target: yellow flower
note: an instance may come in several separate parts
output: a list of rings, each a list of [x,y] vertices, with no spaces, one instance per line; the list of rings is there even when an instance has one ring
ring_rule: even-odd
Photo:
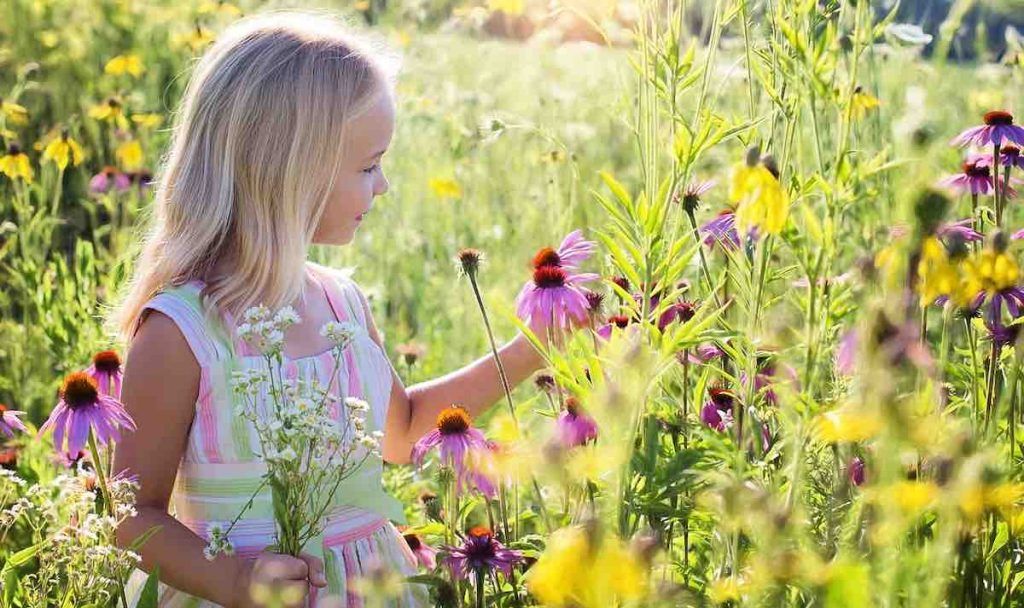
[[[501,11],[510,15],[521,15],[524,11],[524,4],[523,0],[488,0],[488,9],[491,11]]]
[[[431,190],[438,196],[442,198],[457,198],[462,196],[462,189],[458,183],[451,179],[435,178],[431,178],[428,183]]]
[[[623,600],[639,600],[646,595],[647,571],[636,556],[611,532],[603,532],[600,546],[592,547],[590,534],[578,525],[557,530],[551,535],[545,551],[525,575],[526,588],[543,604],[549,606],[592,608],[604,608],[617,605]]]
[[[541,154],[540,159],[543,163],[557,163],[561,162],[565,160],[565,155],[563,151],[559,149],[554,149],[556,150],[547,151]]]
[[[110,75],[117,76],[129,74],[135,77],[141,76],[144,71],[143,65],[139,56],[134,54],[127,55],[119,55],[112,58],[105,64],[104,71]]]
[[[962,263],[963,279],[959,296],[961,302],[966,303],[975,297],[979,292],[984,291],[991,295],[1002,290],[1015,286],[1020,278],[1020,270],[1015,260],[1005,252],[1000,252],[987,248],[970,256]]]
[[[234,4],[220,0],[203,2],[197,9],[199,14],[221,14],[229,16],[236,16],[241,15],[242,11]]]
[[[1012,517],[1015,508],[1024,498],[1024,484],[1016,483],[1004,483],[1000,484],[976,484],[967,489],[960,497],[959,506],[967,518],[973,521],[977,521],[988,511],[998,511],[1008,518]]]
[[[213,33],[209,30],[196,23],[194,27],[187,32],[175,34],[172,38],[172,44],[179,47],[187,47],[194,52],[199,51],[214,41],[215,37]]]
[[[52,30],[45,30],[40,32],[39,33],[39,40],[42,45],[48,48],[54,48],[60,43],[59,32]]]
[[[786,191],[768,168],[761,164],[750,166],[746,163],[738,163],[733,169],[729,193],[730,201],[738,204],[735,217],[737,228],[741,233],[749,233],[752,228],[756,228],[764,234],[779,234],[785,225],[788,215],[789,201]]]
[[[731,601],[740,601],[743,589],[743,582],[738,580],[734,577],[719,578],[712,582],[709,588],[709,597],[713,602],[721,604]]]
[[[98,120],[107,120],[115,123],[118,128],[125,130],[129,129],[129,123],[124,113],[124,109],[120,100],[114,97],[110,97],[105,101],[90,108],[87,114],[92,118]]]
[[[367,12],[370,8],[370,4],[369,0],[358,0],[353,6],[354,9],[361,12]]]
[[[879,99],[870,94],[865,92],[859,85],[855,90],[851,100],[851,111],[853,118],[858,120],[862,118],[871,110],[877,108],[880,104]]]
[[[66,168],[70,162],[74,166],[80,165],[84,157],[84,152],[78,143],[70,137],[65,129],[60,136],[53,139],[45,146],[42,156],[43,161],[48,160],[53,162],[62,170]]]
[[[6,101],[2,101],[0,104],[0,111],[12,124],[19,125],[24,125],[28,123],[28,110],[24,107],[15,103]]]
[[[10,145],[6,154],[0,158],[0,171],[12,180],[21,179],[28,183],[32,183],[33,179],[33,170],[28,157],[17,145]]]
[[[920,307],[926,307],[941,295],[953,296],[957,304],[966,304],[960,300],[960,274],[956,266],[950,261],[944,245],[935,236],[929,236],[922,242],[920,258],[918,264],[918,281],[917,288],[920,295]]]
[[[818,418],[816,430],[820,440],[826,443],[855,442],[869,439],[876,435],[882,428],[882,422],[878,417],[857,411],[851,407],[844,407],[821,414]]]
[[[119,145],[115,151],[115,156],[124,169],[131,171],[138,168],[142,165],[143,157],[143,153],[142,148],[138,140],[131,139],[124,142]]]
[[[158,126],[162,123],[163,118],[160,114],[154,113],[143,113],[141,114],[133,114],[131,117],[132,121],[144,128],[154,128]]]
[[[907,515],[916,515],[933,504],[939,496],[939,487],[932,481],[900,481],[881,490],[874,496],[876,501],[883,501],[888,504],[895,505]]]

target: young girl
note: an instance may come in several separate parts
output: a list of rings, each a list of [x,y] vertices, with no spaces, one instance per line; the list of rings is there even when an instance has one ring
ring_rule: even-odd
[[[352,582],[375,568],[389,568],[404,576],[415,572],[415,558],[392,522],[404,523],[402,505],[381,488],[382,459],[368,459],[358,474],[344,481],[321,536],[299,559],[264,551],[273,542],[274,526],[269,489],[258,496],[229,536],[237,552],[207,560],[204,555],[212,526],[225,524],[239,513],[260,479],[261,464],[254,431],[234,413],[230,371],[264,364],[237,336],[235,320],[249,307],[263,302],[272,309],[292,304],[302,320],[286,330],[284,352],[287,375],[329,382],[334,356],[318,328],[332,320],[356,322],[360,329],[333,381],[371,405],[367,430],[383,429],[383,461],[408,463],[412,445],[435,425],[436,414],[454,402],[479,415],[502,397],[497,369],[490,354],[442,378],[405,388],[388,360],[366,300],[356,284],[340,272],[306,261],[311,244],[347,245],[388,184],[379,163],[392,138],[394,119],[394,62],[336,20],[317,13],[276,12],[243,19],[225,31],[198,62],[175,120],[171,146],[158,178],[153,221],[114,321],[129,346],[121,396],[138,427],[117,445],[113,467],[139,476],[138,515],[120,527],[119,541],[125,544],[156,525],[160,529],[141,547],[142,565],[129,583],[130,597],[137,598],[147,572],[159,567],[159,606],[257,606],[252,587],[290,589],[311,605],[330,596],[334,606],[363,606]],[[511,384],[518,384],[541,366],[542,359],[521,333],[499,350]],[[421,585],[406,585],[395,606],[425,606],[426,595]]]

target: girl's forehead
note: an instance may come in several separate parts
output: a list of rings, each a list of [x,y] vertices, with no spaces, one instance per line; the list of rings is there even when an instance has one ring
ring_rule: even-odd
[[[389,145],[394,129],[395,110],[390,95],[382,95],[372,107],[352,121],[349,133],[352,143],[357,153],[375,154]]]

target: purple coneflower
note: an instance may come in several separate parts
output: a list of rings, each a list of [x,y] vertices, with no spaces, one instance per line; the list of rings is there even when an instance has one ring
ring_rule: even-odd
[[[695,181],[688,184],[677,198],[677,201],[681,203],[686,211],[690,213],[699,208],[702,196],[712,188],[716,184],[716,180],[707,180],[705,181]]]
[[[866,479],[865,470],[865,462],[859,457],[855,457],[848,463],[847,472],[849,480],[854,486],[862,486]]]
[[[97,381],[87,373],[79,371],[69,374],[65,379],[60,392],[60,400],[50,416],[40,429],[41,434],[53,428],[55,450],[70,454],[76,454],[85,448],[91,429],[96,441],[100,445],[119,440],[119,428],[135,429],[135,423],[116,398],[100,392]]]
[[[708,362],[724,355],[724,351],[718,346],[714,344],[700,344],[696,349],[683,351],[678,352],[676,356],[680,363],[684,363],[683,353],[686,353],[685,362],[693,364],[700,364]]]
[[[6,436],[7,438],[11,438],[15,436],[15,432],[26,432],[27,430],[24,424],[18,417],[26,414],[22,411],[8,409],[6,405],[0,403],[0,435]]]
[[[670,324],[677,321],[685,323],[692,319],[696,311],[696,305],[690,301],[682,300],[669,306],[660,316],[657,324],[660,331],[664,331]]]
[[[985,324],[990,333],[991,339],[1001,345],[1009,345],[1016,341],[1018,327],[1014,325],[1007,327],[1002,320],[1002,313],[1004,304],[1012,319],[1019,319],[1024,311],[1024,289],[1015,286],[1001,290],[991,296],[988,310],[985,315]],[[980,296],[984,297],[984,291]]]
[[[588,273],[573,274],[558,266],[544,265],[535,269],[531,280],[525,284],[517,297],[517,312],[520,318],[529,322],[532,326],[542,329],[553,323],[557,327],[565,329],[569,327],[571,318],[582,324],[587,320],[588,301],[585,294],[578,284],[598,279],[598,274]]]
[[[421,465],[427,452],[433,448],[438,446],[441,463],[453,467],[456,473],[457,488],[461,489],[461,485],[465,477],[467,469],[467,454],[472,450],[487,448],[487,442],[482,432],[471,425],[471,419],[467,411],[462,407],[454,405],[443,409],[438,415],[435,428],[418,440],[412,450],[411,458],[417,466]]]
[[[94,354],[92,365],[85,371],[96,380],[101,393],[120,399],[122,376],[121,361],[117,353],[112,350],[105,350]]]
[[[415,557],[419,566],[428,570],[433,570],[436,566],[436,556],[437,550],[427,544],[416,534],[403,534],[405,540]]]
[[[1021,169],[1024,169],[1024,155],[1022,152],[1020,147],[1013,145],[1003,145],[1000,151],[1000,158],[1001,162],[1004,167],[1013,167]]]
[[[578,229],[568,234],[556,250],[549,247],[542,248],[534,257],[533,264],[534,269],[544,266],[556,266],[570,270],[576,270],[596,249],[596,243],[583,239],[582,230]]]
[[[739,236],[735,226],[735,214],[730,208],[722,211],[712,219],[701,226],[700,231],[704,236],[704,244],[709,247],[713,247],[717,244],[727,249],[733,250],[739,248],[740,244]]]
[[[1013,115],[1002,109],[985,113],[983,119],[984,124],[967,129],[952,140],[951,145],[970,145],[987,146],[1000,145],[1004,142],[1024,146],[1024,127],[1013,124]]]
[[[458,547],[445,547],[449,554],[446,560],[456,578],[463,579],[469,574],[497,570],[501,571],[507,576],[511,575],[513,566],[524,559],[522,554],[518,551],[506,548],[495,538],[493,533],[488,527],[478,526],[470,529],[462,545]]]
[[[713,387],[709,389],[710,399],[702,408],[700,416],[702,423],[720,432],[724,432],[733,425],[733,410],[735,402],[735,396],[730,390],[722,387]]]
[[[859,346],[859,337],[856,329],[852,328],[846,331],[840,340],[839,346],[836,352],[834,361],[836,370],[839,374],[846,376],[853,376],[855,369],[856,357]]]
[[[597,335],[603,339],[606,340],[610,339],[613,329],[616,328],[622,329],[629,325],[631,321],[630,318],[624,315],[613,315],[608,318],[608,322],[597,330]]]
[[[951,237],[958,238],[965,242],[981,241],[984,237],[972,227],[973,221],[970,217],[953,222],[942,224],[936,232],[936,236],[942,239]]]
[[[981,194],[986,195],[993,191],[993,182],[990,168],[980,155],[971,154],[962,165],[962,172],[957,174],[948,176],[939,180],[938,185],[959,194],[969,193],[973,195]]]
[[[95,194],[100,194],[108,192],[112,187],[118,191],[123,191],[128,189],[131,185],[132,180],[130,176],[120,171],[116,167],[110,166],[105,166],[102,170],[91,178],[89,182],[89,191]]]
[[[585,412],[576,397],[569,396],[565,401],[565,408],[559,415],[556,421],[556,431],[559,442],[564,448],[571,448],[583,445],[596,439],[598,435],[598,427],[596,421]]]
[[[497,442],[487,440],[484,449],[474,449],[469,451],[467,461],[468,479],[470,484],[484,497],[490,501],[498,497],[498,485],[500,481],[496,477],[495,457],[502,448]]]

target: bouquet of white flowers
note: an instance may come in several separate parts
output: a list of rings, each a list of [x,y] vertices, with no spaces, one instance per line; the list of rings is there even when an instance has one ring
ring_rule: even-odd
[[[284,375],[283,356],[284,329],[300,320],[293,308],[287,306],[272,314],[264,305],[248,309],[238,330],[240,336],[263,356],[267,364],[266,369],[249,369],[234,373],[232,380],[234,390],[241,398],[236,413],[252,423],[258,437],[262,456],[267,466],[263,481],[227,529],[213,529],[206,554],[210,560],[219,552],[230,553],[233,549],[227,536],[255,498],[268,485],[271,490],[276,529],[275,551],[297,557],[306,542],[323,532],[324,517],[340,484],[355,472],[370,455],[380,455],[381,431],[366,432],[367,403],[361,399],[334,395],[315,378],[311,381],[288,379]],[[335,376],[343,354],[354,338],[356,325],[331,321],[322,326],[320,333],[333,343],[334,365],[331,376]],[[270,399],[258,398],[266,392]],[[340,415],[336,408],[344,408]]]

